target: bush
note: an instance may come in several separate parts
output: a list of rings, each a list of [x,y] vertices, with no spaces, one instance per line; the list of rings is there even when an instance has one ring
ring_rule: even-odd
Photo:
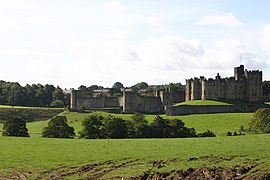
[[[52,102],[50,106],[52,107],[59,108],[63,108],[64,106],[64,102],[60,100],[56,100]]]
[[[212,131],[208,130],[207,131],[202,133],[198,133],[198,137],[216,137],[216,136]]]
[[[227,136],[232,136],[232,134],[229,130],[227,133]]]
[[[48,126],[43,128],[42,137],[51,138],[74,138],[75,135],[74,128],[69,126],[67,123],[67,118],[64,116],[57,116],[53,118],[52,118],[48,124]]]
[[[249,125],[249,130],[253,132],[260,133],[270,133],[270,108],[259,108],[253,115],[253,117]]]
[[[127,124],[128,126],[129,136],[133,138],[146,138],[151,137],[151,130],[149,126],[147,121],[146,120],[144,115],[140,113],[136,113],[131,117],[131,121]]]
[[[79,138],[93,139],[97,139],[104,138],[105,136],[104,131],[105,131],[103,122],[101,121],[105,118],[103,116],[95,114],[93,114],[86,118],[82,123],[83,128],[80,134]]]
[[[126,121],[121,118],[113,117],[110,116],[104,119],[104,124],[105,136],[108,138],[128,138],[128,132],[127,121]]]
[[[170,119],[163,119],[162,117],[158,116],[157,116],[154,121],[150,124],[150,129],[151,127],[152,132],[151,136],[157,138],[180,138],[191,137],[195,137],[197,136],[194,128],[189,128],[185,127],[185,123],[180,120],[176,119],[168,120]]]
[[[145,118],[144,114],[136,113],[132,116],[130,121],[124,120],[120,118],[110,116],[105,118],[97,114],[94,114],[85,119],[82,124],[83,128],[81,132],[79,137],[82,138],[100,139],[101,138],[150,138],[148,137],[155,138],[171,138],[192,137],[197,137],[196,133],[194,128],[189,128],[185,127],[185,123],[180,120],[176,119],[171,120],[167,119],[164,119],[160,116],[156,116],[155,120],[149,125]]]
[[[5,122],[3,126],[3,130],[2,135],[5,136],[12,136],[25,137],[29,137],[28,130],[26,126],[26,121],[23,119],[19,117],[9,117]]]
[[[80,133],[80,138],[94,139],[107,138],[127,138],[129,137],[128,132],[128,128],[127,123],[129,121],[126,121],[121,118],[112,117],[110,116],[105,118],[101,115],[93,114],[84,120],[82,124],[83,128],[83,129]]]

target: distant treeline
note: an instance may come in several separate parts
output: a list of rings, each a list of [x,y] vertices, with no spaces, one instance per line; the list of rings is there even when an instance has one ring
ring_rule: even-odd
[[[60,87],[56,87],[53,85],[45,84],[47,85],[35,84],[30,85],[28,84],[24,87],[19,84],[20,83],[14,82],[10,82],[0,81],[0,105],[23,106],[48,107],[53,106],[54,102],[60,102],[62,101],[65,105],[69,104],[69,95],[65,95]]]

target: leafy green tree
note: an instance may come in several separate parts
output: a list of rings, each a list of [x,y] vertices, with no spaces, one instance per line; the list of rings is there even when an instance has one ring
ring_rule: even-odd
[[[120,90],[125,87],[123,85],[121,82],[115,82],[113,86],[111,87],[115,89],[120,89]]]
[[[48,124],[48,126],[43,129],[42,133],[42,137],[51,138],[74,138],[75,135],[74,128],[70,126],[67,124],[67,120],[66,116],[57,116],[53,118],[52,118]]]
[[[57,87],[53,92],[52,95],[52,101],[61,100],[63,103],[64,101],[64,94],[62,89],[58,86]]]
[[[28,130],[26,126],[26,121],[23,119],[19,117],[9,117],[5,122],[3,126],[3,130],[2,135],[5,136],[14,136],[25,137],[29,137]]]
[[[196,132],[194,128],[189,128],[185,127],[185,123],[178,119],[173,119],[169,121],[170,131],[169,137],[174,138],[180,138],[193,137],[197,137]]]
[[[102,116],[97,114],[93,114],[91,115],[85,119],[82,123],[83,128],[81,132],[80,133],[80,138],[93,139],[100,139],[105,137],[104,131],[105,131],[103,122],[101,121],[105,118]]]
[[[167,86],[169,86],[170,91],[175,93],[176,92],[180,92],[185,91],[185,86],[180,83],[171,83]]]
[[[141,90],[146,90],[148,88],[148,84],[145,82],[142,82],[138,83],[135,85],[131,87],[131,88],[133,92],[137,92]]]
[[[63,108],[64,106],[64,102],[60,100],[56,100],[52,102],[50,106],[53,107],[59,108]]]
[[[252,131],[258,133],[270,133],[270,108],[260,108],[254,113],[250,123],[249,126],[250,131]]]
[[[171,129],[170,124],[169,126],[169,121],[168,119],[164,119],[160,116],[156,116],[156,118],[154,120],[150,125],[150,126],[152,130],[151,136],[155,137],[156,138],[163,138],[170,137]]]
[[[44,91],[44,86],[40,84],[37,85],[38,88],[36,92],[35,98],[36,98],[38,105],[39,106],[43,106],[43,107],[47,105],[49,105],[47,100],[47,94],[45,90]]]
[[[151,128],[149,126],[147,121],[146,120],[144,115],[140,113],[135,113],[131,118],[131,120],[129,124],[128,123],[129,134],[131,137],[136,138],[144,138],[151,137]]]
[[[198,133],[198,137],[216,137],[216,136],[212,131],[208,130],[206,132]]]
[[[127,122],[121,118],[113,117],[110,116],[104,119],[104,123],[105,133],[107,138],[126,138],[128,137],[128,133]]]
[[[43,103],[47,105],[49,105],[53,100],[52,95],[53,97],[53,92],[55,91],[55,87],[53,85],[45,84],[44,89],[44,91],[46,98],[44,98],[44,102]]]

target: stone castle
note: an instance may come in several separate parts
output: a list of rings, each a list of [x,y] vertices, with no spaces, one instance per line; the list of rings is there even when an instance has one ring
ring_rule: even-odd
[[[123,95],[117,97],[105,95],[97,96],[98,97],[89,96],[86,89],[76,90],[72,89],[71,92],[70,106],[70,110],[77,111],[83,105],[85,109],[94,110],[100,110],[116,112],[129,113],[141,112],[142,113],[165,113],[165,106],[173,104],[176,101],[184,101],[184,93],[173,93],[169,91],[157,91],[155,97],[148,97],[142,96],[134,92],[129,89],[125,89],[122,91]]]
[[[232,77],[220,78],[219,72],[215,78],[215,79],[211,78],[207,79],[202,76],[200,78],[188,79],[186,81],[186,101],[195,100],[240,100],[254,102],[258,102],[262,101],[263,94],[262,81],[262,71],[257,70],[253,71],[244,70],[244,65],[239,66],[234,68],[234,76]]]
[[[262,102],[263,97],[262,84],[262,71],[257,70],[255,71],[251,71],[245,70],[243,65],[234,68],[234,76],[232,77],[220,78],[219,72],[215,78],[216,79],[211,78],[207,79],[202,76],[199,78],[190,79],[186,80],[185,92],[174,93],[168,90],[157,91],[155,97],[147,97],[131,91],[130,89],[122,89],[122,96],[115,97],[110,95],[103,90],[102,93],[97,96],[90,95],[86,88],[78,90],[71,89],[70,110],[78,111],[82,105],[85,109],[94,110],[100,110],[112,112],[131,113],[139,112],[142,113],[165,113],[168,115],[179,115],[192,114],[209,113],[232,112],[255,112],[258,108],[266,106],[257,102]],[[216,105],[194,106],[185,105],[177,106],[172,106],[176,103],[191,100],[239,100],[249,102],[256,102],[257,105],[253,106],[214,106]]]

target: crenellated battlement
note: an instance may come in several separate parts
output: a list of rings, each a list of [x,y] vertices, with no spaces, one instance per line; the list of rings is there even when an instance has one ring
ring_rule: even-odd
[[[216,77],[207,79],[203,77],[186,80],[187,83],[186,88],[186,101],[198,99],[206,100],[207,99],[215,100],[230,99],[235,99],[249,101],[262,101],[262,71],[256,70],[244,70],[244,65],[239,66],[234,68],[234,76],[231,77],[221,78],[218,72]]]

